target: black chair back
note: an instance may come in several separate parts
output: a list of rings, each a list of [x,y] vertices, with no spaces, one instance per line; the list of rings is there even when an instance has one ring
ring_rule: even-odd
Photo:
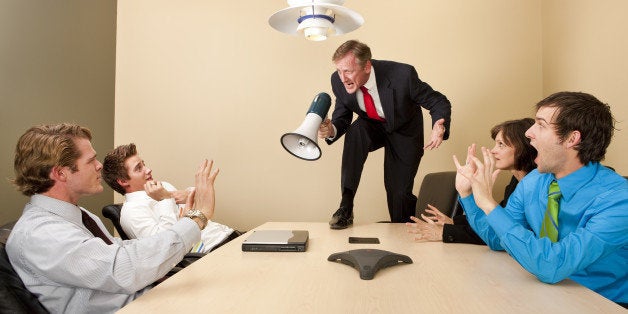
[[[39,301],[36,296],[31,293],[25,286],[23,282],[12,266],[8,258],[5,248],[6,241],[11,230],[12,224],[10,226],[6,225],[0,228],[0,313],[49,313]]]
[[[430,173],[425,176],[421,184],[418,196],[416,208],[416,217],[420,218],[420,214],[424,214],[428,204],[429,204],[437,208],[446,215],[450,217],[460,214],[462,214],[461,207],[458,202],[458,194],[455,188],[455,183],[456,171],[449,171],[445,172],[440,172]]]
[[[124,240],[128,240],[130,239],[123,229],[120,223],[120,215],[122,207],[122,204],[111,204],[103,207],[102,212],[103,216],[111,220],[119,236]]]

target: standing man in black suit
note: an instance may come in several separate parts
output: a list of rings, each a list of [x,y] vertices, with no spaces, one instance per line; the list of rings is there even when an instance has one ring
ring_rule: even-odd
[[[420,80],[414,66],[390,61],[372,60],[370,48],[365,44],[355,40],[349,40],[341,45],[331,58],[338,70],[331,75],[331,84],[336,100],[331,122],[328,118],[321,124],[318,135],[330,145],[346,133],[343,151],[341,174],[341,184],[342,196],[339,209],[334,213],[329,223],[332,229],[344,229],[353,224],[353,202],[359,183],[364,164],[370,152],[385,146],[384,177],[389,212],[392,222],[407,222],[414,213],[417,199],[412,193],[414,181],[424,149],[430,150],[438,147],[449,135],[451,104],[445,96]],[[432,120],[432,132],[428,143],[424,147],[423,130],[423,120],[421,107],[429,110]],[[352,124],[353,113],[357,113],[358,117]]]

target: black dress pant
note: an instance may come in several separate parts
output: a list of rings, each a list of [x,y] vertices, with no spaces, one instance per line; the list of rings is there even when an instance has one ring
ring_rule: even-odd
[[[389,214],[392,222],[406,222],[411,221],[409,217],[415,214],[415,210],[417,198],[412,193],[414,181],[423,152],[423,134],[422,130],[413,130],[407,134],[399,132],[386,132],[384,123],[366,118],[357,118],[352,124],[345,135],[341,172],[341,186],[343,193],[350,190],[355,196],[360,180],[364,165],[369,153],[383,147],[385,151],[384,164],[384,182],[386,191]]]

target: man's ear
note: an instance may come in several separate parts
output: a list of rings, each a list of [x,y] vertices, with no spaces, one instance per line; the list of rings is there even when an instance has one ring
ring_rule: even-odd
[[[128,187],[130,185],[128,180],[124,179],[116,179],[117,183],[124,188]]]
[[[370,74],[372,65],[370,60],[367,60],[365,64],[364,71],[365,69],[365,72]]]
[[[64,167],[58,166],[53,166],[53,167],[50,172],[49,177],[51,180],[64,182],[68,179],[66,175],[69,170]]]
[[[581,135],[580,131],[576,130],[570,133],[565,142],[567,145],[567,147],[571,148],[577,146],[581,141]]]

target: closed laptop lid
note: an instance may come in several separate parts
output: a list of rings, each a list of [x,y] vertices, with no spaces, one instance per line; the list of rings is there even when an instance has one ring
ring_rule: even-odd
[[[275,252],[305,252],[307,248],[309,233],[305,230],[256,230],[245,239],[242,243],[242,251]]]
[[[307,241],[309,236],[308,231],[304,230],[256,230],[249,236],[244,240],[243,244],[303,244]]]

